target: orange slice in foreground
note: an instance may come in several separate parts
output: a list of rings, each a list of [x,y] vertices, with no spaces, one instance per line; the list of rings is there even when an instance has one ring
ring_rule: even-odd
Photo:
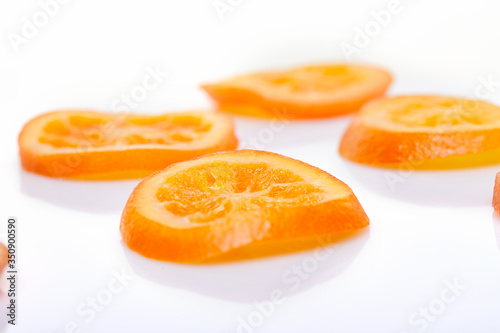
[[[373,67],[345,64],[329,64],[303,67],[286,71],[274,72],[264,72],[237,77],[217,83],[203,85],[202,88],[218,103],[221,110],[248,115],[265,116],[275,116],[285,118],[312,118],[336,116],[356,111],[369,100],[384,95],[393,78],[387,71]]]
[[[410,163],[414,169],[441,169],[470,167],[496,163],[500,163],[500,107],[483,101],[443,96],[399,96],[401,97],[386,98],[375,101],[365,106],[355,117],[342,139],[339,150],[340,154],[351,161],[378,166],[397,168],[404,164]]]
[[[349,187],[326,172],[302,162],[276,154],[261,151],[243,150],[242,151],[218,153],[173,165],[146,178],[136,187],[129,199],[122,216],[120,229],[124,242],[133,250],[149,258],[179,262],[200,262],[237,249],[257,243],[299,239],[335,234],[365,227],[369,224],[369,220],[357,199]]]
[[[213,152],[236,149],[237,142],[231,120],[223,115],[211,112],[190,112],[170,113],[159,115],[142,115],[101,113],[89,111],[60,111],[44,114],[35,118],[25,125],[19,137],[20,154],[22,165],[26,170],[50,177],[57,177],[81,179],[119,179],[144,177],[171,164]]]

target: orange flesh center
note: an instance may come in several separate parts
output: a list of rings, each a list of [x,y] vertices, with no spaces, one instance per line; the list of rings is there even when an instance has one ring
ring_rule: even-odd
[[[390,116],[392,121],[398,123],[408,126],[420,126],[429,127],[467,125],[479,125],[488,124],[499,120],[499,113],[491,112],[490,108],[485,106],[474,100],[468,100],[452,99],[439,101],[431,100],[427,101],[422,99],[421,101],[409,103],[400,108],[393,111]]]
[[[313,67],[282,73],[276,73],[261,75],[261,78],[264,83],[271,85],[276,88],[291,92],[298,92],[302,93],[313,92],[322,92],[340,89],[345,87],[355,82],[359,79],[359,75],[344,66],[339,66],[335,67]]]
[[[131,116],[101,117],[96,117],[73,115],[63,119],[50,121],[43,129],[43,133],[39,138],[39,142],[57,148],[118,146],[124,146],[140,144],[160,144],[169,145],[184,142],[189,142],[202,139],[211,128],[211,124],[198,117],[190,116],[183,116],[135,117]]]
[[[274,167],[264,162],[247,163],[222,161],[213,161],[202,166],[195,166],[164,179],[164,183],[156,193],[156,198],[168,212],[179,217],[183,217],[194,223],[208,223],[224,217],[233,212],[259,211],[266,207],[306,205],[310,205],[322,201],[324,189],[304,181],[304,179],[288,170]]]

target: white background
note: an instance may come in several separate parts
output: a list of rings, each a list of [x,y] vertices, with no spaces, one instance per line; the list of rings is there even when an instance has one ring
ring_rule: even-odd
[[[124,1],[70,0],[16,50],[8,39],[22,31],[26,19],[30,21],[42,10],[37,0],[3,1],[0,5],[0,111],[0,220],[12,215],[19,217],[19,276],[18,319],[16,327],[3,324],[7,332],[64,332],[67,324],[76,323],[82,332],[237,332],[241,318],[257,324],[240,332],[500,332],[500,224],[490,208],[494,177],[500,166],[450,172],[391,172],[354,165],[338,157],[336,150],[341,136],[350,118],[315,121],[290,122],[260,143],[263,149],[285,154],[325,169],[352,187],[371,219],[371,228],[351,240],[333,245],[331,255],[296,285],[283,278],[295,266],[312,261],[314,251],[238,263],[207,266],[178,265],[147,260],[123,247],[118,230],[121,209],[137,181],[115,182],[68,182],[31,175],[20,170],[16,138],[24,123],[38,113],[61,108],[88,108],[110,111],[114,103],[141,83],[149,67],[168,71],[169,76],[131,111],[145,113],[207,108],[212,105],[197,84],[253,70],[281,68],[317,62],[346,61],[340,49],[341,42],[353,44],[357,31],[374,20],[370,12],[387,8],[389,1],[265,0],[221,1],[234,6],[221,17],[214,8],[212,0],[188,1]],[[399,12],[363,45],[351,60],[387,67],[396,77],[389,94],[438,93],[473,97],[482,77],[500,81],[500,25],[498,0],[456,1],[402,0]],[[104,294],[115,273],[124,271],[136,277],[91,319],[76,312],[91,297]],[[240,140],[269,133],[270,120],[235,119]],[[268,300],[274,288],[284,291],[286,299],[263,318],[254,303]],[[445,288],[456,280],[466,288],[441,309],[441,295],[454,296]],[[418,310],[431,306],[441,313],[423,322]],[[500,86],[484,97],[500,104]],[[391,187],[386,178],[397,176],[398,182]],[[3,294],[0,301],[3,308],[7,299]]]

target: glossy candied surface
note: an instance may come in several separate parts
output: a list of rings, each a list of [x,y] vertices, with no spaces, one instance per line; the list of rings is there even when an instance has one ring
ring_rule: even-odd
[[[45,114],[33,119],[25,125],[19,136],[19,146],[22,165],[26,170],[47,176],[82,179],[106,179],[137,178],[146,176],[173,163],[185,160],[213,152],[236,149],[237,142],[231,120],[222,114],[210,112],[183,112],[158,115],[142,115],[102,113],[90,111],[60,111]]]
[[[307,66],[289,70],[257,73],[237,77],[216,83],[201,86],[218,104],[220,109],[229,112],[257,116],[269,115],[287,118],[317,118],[335,116],[357,111],[363,104],[372,99],[383,95],[392,81],[391,75],[385,70],[373,67],[349,64],[327,64],[323,65]]]
[[[132,249],[148,257],[165,260],[183,262],[199,262],[254,243],[301,239],[355,230],[369,225],[368,218],[350,188],[326,172],[296,160],[272,153],[258,151],[245,150],[234,152],[216,153],[193,160],[173,165],[143,180],[133,192],[123,212],[120,229],[125,243]]]
[[[479,166],[500,162],[500,108],[488,102],[444,96],[400,96],[377,100],[365,106],[354,118],[341,140],[339,151],[342,156],[355,162],[390,167],[398,167],[401,163],[410,162],[417,168],[428,169],[443,169]]]

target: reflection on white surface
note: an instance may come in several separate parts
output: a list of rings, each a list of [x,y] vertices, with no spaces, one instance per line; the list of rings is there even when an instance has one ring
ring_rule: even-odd
[[[496,242],[497,242],[497,246],[500,252],[500,217],[498,213],[494,211],[492,219],[493,223],[493,228],[495,236]]]
[[[358,164],[343,160],[348,170],[371,191],[384,196],[417,204],[436,206],[479,206],[491,203],[494,182],[496,173],[500,171],[500,166],[492,166],[469,169],[434,171],[420,171],[376,168]]]
[[[331,141],[333,137],[344,132],[348,125],[352,117],[351,115],[334,118],[303,120],[286,119],[278,117],[262,118],[255,118],[228,114],[233,118],[235,125],[237,135],[239,139],[239,149],[271,150],[287,146],[291,146],[321,141]]]
[[[21,191],[27,195],[61,207],[89,213],[121,213],[129,196],[140,180],[114,181],[75,181],[44,177],[21,170],[20,173],[20,181]]]
[[[138,181],[118,182],[75,182],[46,178],[22,172],[11,180],[10,187],[19,191],[11,193],[22,202],[28,202],[31,209],[15,208],[23,227],[20,239],[24,268],[20,277],[25,278],[19,300],[22,315],[36,320],[22,322],[25,332],[37,332],[42,321],[47,331],[60,332],[69,318],[81,319],[74,312],[79,303],[94,295],[107,284],[112,270],[128,266],[140,277],[84,330],[89,332],[132,331],[153,331],[160,326],[165,331],[198,331],[235,332],[239,317],[246,318],[255,310],[254,302],[269,299],[272,291],[278,289],[285,291],[286,301],[256,332],[337,332],[418,332],[407,320],[411,315],[440,295],[445,280],[458,278],[468,288],[425,332],[474,332],[476,323],[484,321],[490,327],[495,327],[496,310],[500,305],[500,288],[499,220],[492,216],[491,200],[496,168],[462,170],[441,175],[435,173],[431,181],[415,172],[408,175],[393,194],[384,177],[385,170],[361,166],[345,161],[336,153],[342,125],[337,126],[330,139],[311,141],[302,138],[303,129],[295,123],[296,128],[282,131],[267,147],[275,152],[296,158],[321,168],[342,180],[352,188],[371,220],[369,232],[332,245],[333,253],[293,289],[294,283],[282,276],[310,259],[315,250],[247,261],[199,266],[160,262],[142,257],[120,243],[119,220],[123,205]],[[440,197],[427,191],[431,186],[442,190],[452,188],[448,196]],[[48,298],[54,299],[50,311],[44,308]],[[314,135],[328,136],[327,127]],[[295,143],[289,145],[277,145],[288,141]],[[468,201],[461,195],[471,195]],[[53,296],[52,290],[62,290]],[[49,323],[46,316],[54,316]],[[40,274],[46,270],[53,274]],[[135,320],[138,315],[145,320]]]
[[[138,276],[156,283],[197,293],[207,296],[237,302],[251,302],[264,299],[268,299],[271,292],[276,289],[282,290],[286,296],[305,291],[314,286],[335,278],[348,268],[365,245],[369,238],[369,227],[345,239],[319,248],[301,252],[270,257],[225,263],[193,265],[164,262],[146,258],[129,249],[126,245],[122,243],[125,255],[132,269]]]

